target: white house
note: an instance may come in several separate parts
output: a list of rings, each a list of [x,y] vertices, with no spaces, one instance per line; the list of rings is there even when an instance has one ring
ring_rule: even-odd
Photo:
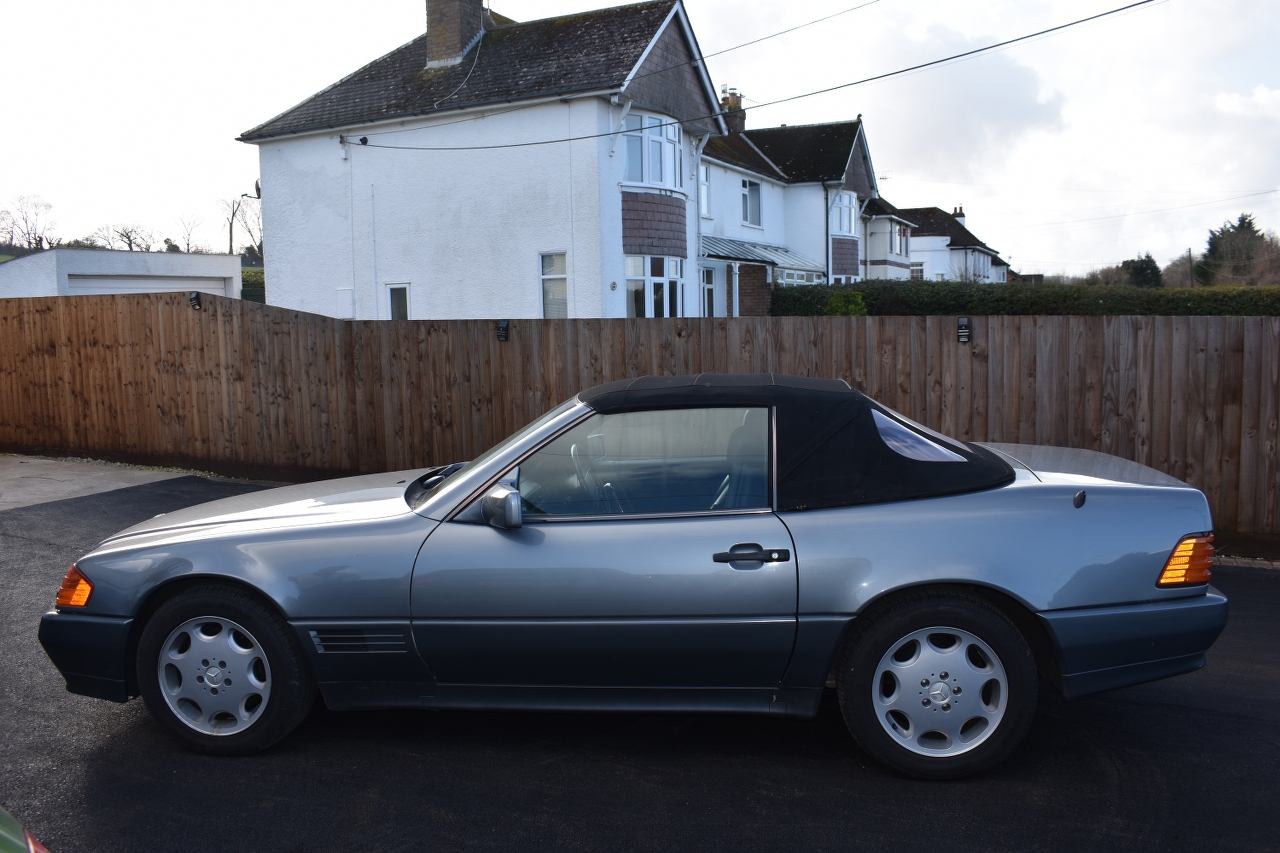
[[[106,250],[55,248],[0,263],[0,298],[126,293],[199,292],[239,298],[241,293],[241,259],[235,255],[134,252]]]
[[[259,147],[269,303],[335,316],[361,319],[724,316],[767,313],[771,286],[908,276],[905,225],[895,220],[903,239],[866,251],[892,218],[865,208],[879,196],[861,121],[745,131],[739,95],[717,98],[681,0],[660,0],[523,23],[486,12],[480,0],[427,0],[427,33],[240,137]]]
[[[696,315],[699,307],[695,268],[697,255],[696,166],[698,151],[712,135],[725,132],[717,100],[681,2],[662,0],[519,24],[485,12],[481,0],[427,0],[428,32],[241,137],[259,147],[269,303],[335,316],[360,318],[595,317]]]
[[[899,213],[914,224],[910,250],[911,278],[916,280],[937,281],[945,280],[1002,283],[1006,282],[1008,265],[997,253],[966,229],[963,208],[958,208],[950,214],[937,207],[902,209]]]

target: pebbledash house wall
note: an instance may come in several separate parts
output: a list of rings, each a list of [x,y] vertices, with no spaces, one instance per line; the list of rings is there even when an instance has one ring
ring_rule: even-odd
[[[507,149],[452,151],[395,150],[358,144],[363,135],[379,146],[462,147],[609,134],[617,129],[622,110],[600,97],[580,97],[459,122],[460,114],[341,129],[347,144],[339,143],[339,130],[259,141],[264,218],[272,248],[265,259],[269,304],[332,316],[382,320],[389,317],[388,285],[408,285],[410,319],[542,318],[541,254],[566,253],[569,317],[625,317],[623,194],[655,194],[666,207],[685,206],[684,252],[671,251],[674,235],[664,217],[664,238],[646,252],[696,258],[696,170],[692,137],[684,134],[685,190],[659,192],[623,184],[625,148],[610,135],[564,143]],[[686,269],[685,315],[697,314],[696,271]]]

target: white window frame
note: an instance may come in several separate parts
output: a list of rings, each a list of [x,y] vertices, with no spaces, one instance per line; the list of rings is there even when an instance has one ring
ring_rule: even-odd
[[[710,207],[710,199],[711,165],[707,163],[700,163],[698,167],[699,185],[699,206],[700,214],[703,218],[712,219]]]
[[[854,236],[854,213],[856,206],[856,195],[849,192],[838,192],[832,207],[831,232],[833,236]]]
[[[762,185],[760,181],[742,177],[741,182],[742,216],[742,223],[747,226],[763,228],[763,196]],[[753,210],[751,193],[754,188],[755,194],[755,205]],[[751,215],[754,211],[755,221],[752,221]]]
[[[919,281],[924,281],[924,262],[910,262],[910,280]]]
[[[569,315],[568,270],[567,251],[548,251],[539,253],[538,258],[539,294],[544,319],[567,319]],[[562,281],[564,287],[565,313],[564,318],[547,317],[547,302],[546,289],[548,282]],[[558,256],[564,257],[564,274],[554,273],[549,274],[545,272],[545,259]]]
[[[700,271],[701,284],[699,308],[704,317],[715,317],[715,267],[703,267]],[[711,301],[708,307],[708,300]]]
[[[643,301],[646,318],[663,317],[685,317],[684,300],[684,275],[685,259],[672,256],[624,256],[626,287],[624,291],[627,312],[631,309],[631,282],[644,282]],[[661,315],[655,313],[655,296],[660,287],[663,298]],[[643,275],[639,275],[631,268],[637,260],[642,262]],[[663,275],[654,275],[654,262],[661,260]],[[672,296],[675,300],[675,312],[671,314]],[[624,316],[631,316],[624,310]]]
[[[406,281],[384,282],[382,303],[386,319],[393,319],[392,291],[398,289],[405,289],[406,319],[412,319],[413,315],[412,287],[411,282]]]
[[[624,121],[623,140],[623,183],[680,190],[684,187],[683,173],[684,165],[684,139],[681,124],[669,118],[637,112],[630,112]],[[634,168],[637,150],[640,156],[640,168],[637,174]]]

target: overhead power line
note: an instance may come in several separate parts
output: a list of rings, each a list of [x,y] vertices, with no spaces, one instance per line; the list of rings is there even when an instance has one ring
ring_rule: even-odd
[[[1161,0],[1140,0],[1127,5],[1070,22],[993,44],[893,71],[858,80],[759,104],[753,107],[744,107],[743,111],[778,105],[883,80],[950,63],[959,61],[1021,42],[1045,36],[1077,26],[1155,3]],[[459,146],[406,146],[379,144],[372,142],[362,143],[363,147],[394,150],[435,151],[502,150],[558,144],[616,136],[620,131],[608,132],[553,139],[485,145]],[[722,113],[716,112],[678,121],[667,121],[654,126],[669,126],[702,119],[714,118]]]

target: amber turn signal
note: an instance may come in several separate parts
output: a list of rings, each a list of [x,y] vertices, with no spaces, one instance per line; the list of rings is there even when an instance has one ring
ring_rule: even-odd
[[[56,599],[57,606],[62,607],[67,606],[80,607],[86,605],[93,590],[93,584],[81,572],[74,563],[69,569],[64,577]]]
[[[1160,587],[1179,586],[1207,583],[1210,579],[1213,553],[1213,534],[1199,536],[1186,536],[1178,544],[1169,558],[1157,583]]]

